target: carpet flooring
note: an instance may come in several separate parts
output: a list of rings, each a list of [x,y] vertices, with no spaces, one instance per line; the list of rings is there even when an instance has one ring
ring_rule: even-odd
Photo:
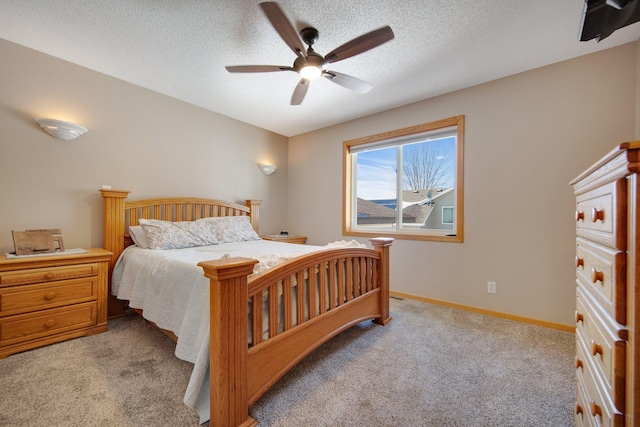
[[[250,414],[263,426],[283,427],[316,426],[483,426],[552,427],[573,426],[575,334],[417,301],[391,299],[391,313],[394,319],[386,328],[366,322],[349,329],[320,347],[285,376],[250,409]],[[174,343],[136,314],[109,322],[109,332],[81,338],[10,356],[0,361],[0,426],[198,426],[198,415],[181,403],[192,366],[173,356]]]

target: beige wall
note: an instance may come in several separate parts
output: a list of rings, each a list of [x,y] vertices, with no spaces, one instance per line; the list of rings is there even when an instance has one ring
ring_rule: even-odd
[[[12,250],[11,229],[62,227],[66,247],[101,246],[102,214],[98,188],[103,184],[132,191],[132,199],[183,194],[241,201],[246,198],[263,199],[263,233],[284,229],[309,235],[309,242],[318,245],[341,238],[342,141],[456,115],[466,114],[465,180],[465,242],[461,244],[406,241],[396,241],[392,249],[392,288],[398,291],[531,318],[571,325],[574,307],[574,251],[573,196],[568,182],[619,142],[640,137],[635,105],[640,104],[639,44],[631,44],[521,74],[289,139],[257,128],[28,49],[0,39],[0,252]],[[74,141],[59,141],[48,135],[32,120],[36,117],[49,117],[77,122],[89,128],[89,133]],[[268,160],[280,166],[275,175],[264,177],[254,163]],[[486,281],[497,281],[497,295],[488,295]]]
[[[316,244],[341,239],[342,191],[342,141],[462,114],[466,116],[465,153],[465,242],[461,244],[397,240],[392,247],[391,285],[394,290],[416,295],[571,326],[575,304],[573,196],[569,181],[619,143],[634,138],[636,130],[636,70],[638,50],[635,43],[538,69],[328,128],[291,138],[289,142],[289,231],[309,234],[309,243]],[[497,281],[497,294],[487,294],[487,281]]]
[[[131,198],[184,195],[219,198],[227,200],[264,199],[262,231],[273,232],[286,227],[287,177],[287,138],[199,108],[0,39],[0,253],[14,249],[10,231],[31,228],[62,228],[65,247],[102,246],[102,208],[98,190],[103,183],[116,189],[132,190]],[[37,116],[76,122],[89,128],[88,134],[72,141],[57,140],[45,133],[34,121]],[[256,167],[258,161],[274,162],[281,168],[274,174],[266,178]]]

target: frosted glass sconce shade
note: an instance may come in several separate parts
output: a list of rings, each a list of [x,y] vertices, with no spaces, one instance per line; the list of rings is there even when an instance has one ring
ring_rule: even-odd
[[[263,164],[259,163],[258,166],[261,171],[266,175],[270,175],[275,172],[277,168],[275,165]]]
[[[84,127],[73,123],[52,119],[39,118],[34,120],[48,133],[55,138],[66,140],[70,140],[82,135],[89,131]]]

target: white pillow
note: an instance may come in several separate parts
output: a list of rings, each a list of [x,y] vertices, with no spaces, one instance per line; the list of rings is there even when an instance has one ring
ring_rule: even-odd
[[[220,242],[215,231],[208,222],[202,220],[177,222],[149,219],[141,219],[138,221],[141,226],[148,241],[150,249],[175,249],[210,245],[219,244]]]
[[[130,226],[129,229],[130,236],[134,243],[140,248],[149,249],[150,247],[142,226],[138,225],[139,226]]]
[[[245,241],[261,240],[251,224],[248,216],[228,216],[226,217],[215,217],[203,218],[202,220],[210,223],[215,231],[218,240],[222,243]]]

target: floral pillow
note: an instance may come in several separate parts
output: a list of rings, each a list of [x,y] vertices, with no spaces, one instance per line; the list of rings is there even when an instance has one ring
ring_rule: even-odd
[[[248,216],[229,216],[227,217],[216,217],[204,218],[203,220],[208,222],[216,232],[217,239],[222,243],[226,243],[244,241],[261,240],[251,224]]]
[[[150,249],[175,249],[219,244],[220,242],[214,229],[208,222],[202,220],[192,221],[174,222],[151,219],[140,219],[138,222],[142,227]]]

